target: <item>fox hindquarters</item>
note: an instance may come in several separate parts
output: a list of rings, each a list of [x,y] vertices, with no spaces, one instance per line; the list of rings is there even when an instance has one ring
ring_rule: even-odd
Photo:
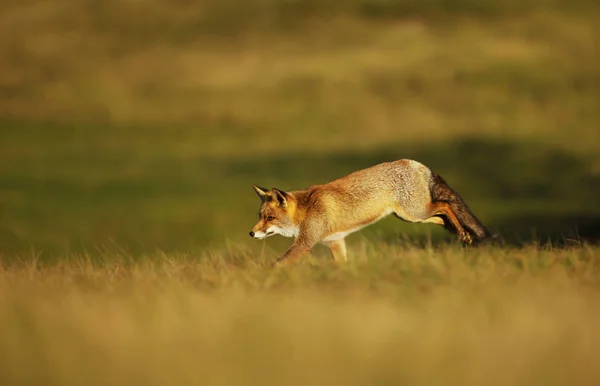
[[[276,262],[295,261],[308,252],[319,242],[328,246],[335,261],[346,262],[346,249],[344,237],[393,213],[399,218],[408,222],[431,223],[437,224],[456,234],[461,242],[468,245],[475,244],[491,236],[490,232],[475,216],[457,193],[438,175],[422,164],[413,160],[403,159],[397,161],[382,163],[353,173],[325,184],[312,186],[306,189],[286,192],[275,188],[270,190],[254,185],[254,189],[261,200],[258,222],[249,233],[252,238],[263,239],[277,234],[287,237],[295,237],[294,243]]]

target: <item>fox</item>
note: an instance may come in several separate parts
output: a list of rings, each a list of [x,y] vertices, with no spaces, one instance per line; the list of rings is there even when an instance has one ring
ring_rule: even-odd
[[[475,245],[494,236],[472,212],[461,197],[442,177],[420,162],[410,159],[401,159],[393,161],[384,162],[352,173],[327,183],[314,185],[304,189],[286,191],[276,188],[268,189],[252,185],[261,202],[257,222],[248,234],[255,239],[265,239],[274,235],[279,235],[295,239],[293,243],[273,264],[277,266],[295,262],[308,253],[319,243],[327,246],[335,262],[344,263],[348,260],[345,239],[349,235],[392,214],[401,220],[413,223],[430,223],[442,226],[448,231],[457,235],[460,242],[467,245]]]

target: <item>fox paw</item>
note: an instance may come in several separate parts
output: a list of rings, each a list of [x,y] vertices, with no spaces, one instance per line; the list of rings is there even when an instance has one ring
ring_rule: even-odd
[[[468,232],[462,232],[460,236],[460,241],[464,243],[464,244],[471,245],[473,244],[473,240],[471,236]]]
[[[279,258],[277,259],[271,263],[271,268],[281,268],[286,266],[289,265],[290,262],[285,258]]]

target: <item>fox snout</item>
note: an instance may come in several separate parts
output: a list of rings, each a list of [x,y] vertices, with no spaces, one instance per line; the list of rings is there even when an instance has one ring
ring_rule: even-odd
[[[260,231],[250,231],[249,233],[250,237],[251,237],[258,239],[262,239],[273,235],[276,233],[272,230],[267,230],[266,232]]]

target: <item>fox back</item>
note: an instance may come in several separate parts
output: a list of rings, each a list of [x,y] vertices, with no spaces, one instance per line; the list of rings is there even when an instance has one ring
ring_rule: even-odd
[[[473,239],[485,238],[489,233],[474,216],[455,191],[450,188],[446,182],[424,165],[414,160],[403,159],[397,161],[382,163],[353,173],[325,184],[311,186],[307,189],[286,191],[274,188],[270,190],[255,185],[254,189],[261,199],[261,204],[258,222],[250,233],[252,237],[261,239],[278,234],[284,236],[297,238],[293,246],[284,254],[283,259],[301,252],[310,250],[315,244],[320,242],[338,249],[346,236],[392,213],[404,221],[439,224],[458,234],[463,242],[472,243]],[[345,260],[345,245],[343,254]]]

